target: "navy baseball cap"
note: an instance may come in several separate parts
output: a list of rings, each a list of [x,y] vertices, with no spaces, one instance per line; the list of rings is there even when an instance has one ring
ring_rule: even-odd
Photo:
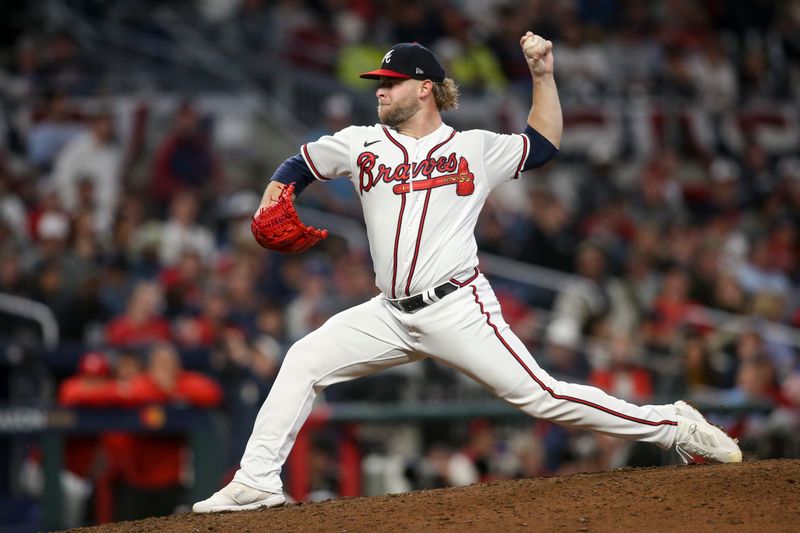
[[[416,43],[401,43],[393,46],[383,58],[380,69],[361,74],[359,78],[372,79],[378,79],[382,77],[423,80],[428,79],[438,83],[444,82],[445,76],[445,70],[434,54],[428,48]]]

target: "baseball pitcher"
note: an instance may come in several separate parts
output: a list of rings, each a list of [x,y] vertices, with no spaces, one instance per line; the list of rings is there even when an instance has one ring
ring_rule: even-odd
[[[194,512],[215,512],[277,506],[285,502],[279,474],[317,394],[329,385],[362,377],[393,366],[431,357],[461,371],[497,395],[533,417],[618,437],[649,442],[666,449],[674,447],[686,462],[702,459],[720,462],[739,462],[742,455],[735,441],[710,423],[688,403],[639,406],[617,399],[596,388],[557,381],[544,372],[505,321],[492,287],[479,270],[474,230],[482,206],[493,188],[547,162],[557,154],[562,134],[562,116],[554,73],[553,43],[528,31],[519,41],[532,76],[532,105],[524,133],[504,135],[481,130],[457,131],[443,122],[440,113],[457,107],[458,90],[433,53],[419,44],[401,43],[389,49],[379,69],[360,75],[377,81],[378,125],[352,126],[301,147],[300,153],[284,162],[274,174],[252,223],[253,235],[263,247],[287,253],[303,252],[327,236],[327,231],[303,225],[293,206],[293,198],[311,183],[346,175],[354,185],[362,203],[379,296],[334,316],[290,349],[272,389],[261,409],[234,480],[223,489],[193,506]]]

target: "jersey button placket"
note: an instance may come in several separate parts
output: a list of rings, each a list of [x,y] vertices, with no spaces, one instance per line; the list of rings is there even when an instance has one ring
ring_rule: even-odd
[[[417,198],[418,194],[414,191],[412,177],[409,177],[410,190],[407,194],[407,202],[409,215],[408,220],[409,224],[407,227],[407,238],[404,239],[404,248],[406,252],[403,255],[403,264],[407,269],[409,268],[414,254],[416,242],[416,231],[418,228],[419,212],[421,205]],[[420,142],[416,142],[412,157],[410,162],[412,167],[421,160],[421,153],[424,152],[424,148]]]

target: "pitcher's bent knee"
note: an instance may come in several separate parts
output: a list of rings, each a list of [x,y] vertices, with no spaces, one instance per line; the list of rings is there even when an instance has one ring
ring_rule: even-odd
[[[293,374],[297,374],[314,373],[313,368],[319,364],[319,360],[324,358],[324,355],[315,350],[312,343],[306,342],[305,338],[293,344],[287,352],[285,357],[281,365],[281,373],[291,372]]]
[[[330,352],[330,348],[326,349],[325,344],[318,342],[314,339],[312,334],[297,341],[288,351],[281,367],[281,372],[284,372],[284,366],[293,376],[308,376],[315,383],[333,371],[337,365],[336,359]]]

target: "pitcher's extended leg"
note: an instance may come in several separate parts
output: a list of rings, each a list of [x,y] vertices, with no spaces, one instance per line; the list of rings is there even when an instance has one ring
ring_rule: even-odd
[[[674,406],[639,406],[611,396],[597,388],[555,380],[541,369],[519,338],[512,332],[500,313],[500,306],[488,283],[482,275],[472,283],[440,302],[444,304],[435,313],[425,314],[429,310],[435,310],[438,304],[422,310],[417,315],[424,340],[423,351],[463,372],[496,394],[532,416],[561,424],[595,431],[618,437],[655,443],[663,448],[669,448],[674,444],[677,424],[677,414]]]
[[[282,486],[279,474],[299,431],[309,414],[316,394],[329,385],[368,375],[415,359],[406,335],[380,303],[375,299],[335,315],[321,327],[299,341],[289,350],[273,386],[258,414],[239,469],[233,480],[262,491],[281,492]]]

